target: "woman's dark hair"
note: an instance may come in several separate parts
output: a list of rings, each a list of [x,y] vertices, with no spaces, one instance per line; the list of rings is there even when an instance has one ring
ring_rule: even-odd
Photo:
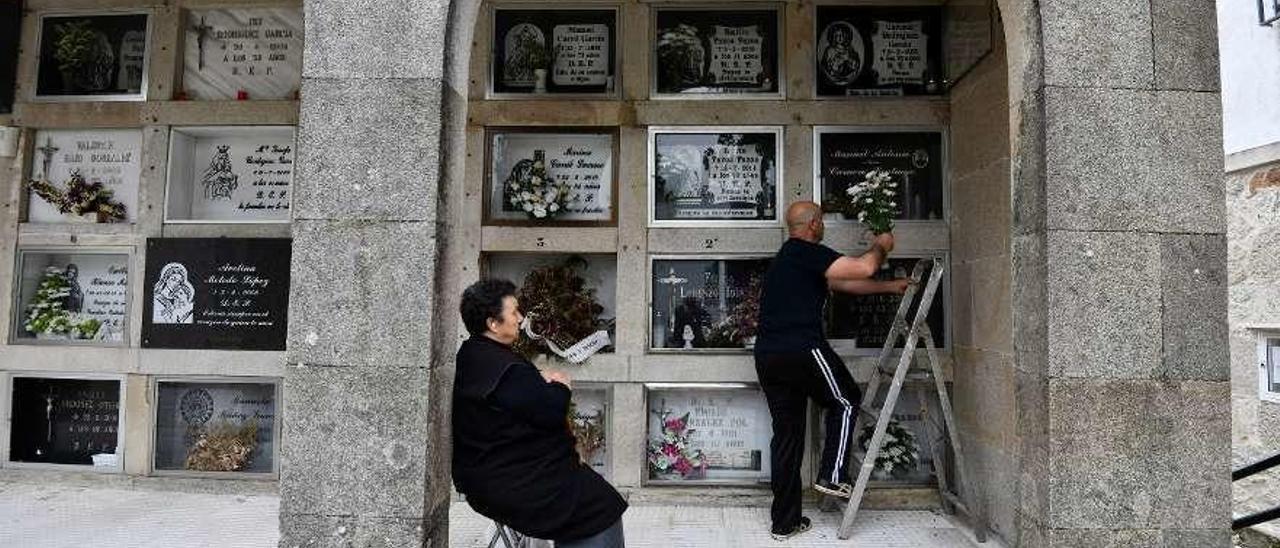
[[[503,279],[483,279],[473,284],[464,290],[461,300],[460,311],[465,327],[471,335],[481,335],[487,331],[487,319],[502,319],[503,301],[506,296],[516,296],[516,286],[510,281]]]

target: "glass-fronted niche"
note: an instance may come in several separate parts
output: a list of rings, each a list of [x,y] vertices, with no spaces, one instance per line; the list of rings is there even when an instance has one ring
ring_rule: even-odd
[[[646,388],[648,418],[645,457],[648,483],[720,483],[754,485],[768,482],[770,478],[770,441],[772,429],[768,408],[763,393],[753,385],[730,383],[726,384],[649,384]]]
[[[482,271],[487,278],[507,279],[517,285],[520,308],[527,319],[526,329],[514,348],[531,359],[540,356],[563,360],[569,355],[596,352],[612,352],[617,314],[617,265],[615,256],[606,254],[578,254],[493,253],[484,256]]]
[[[715,257],[653,256],[650,265],[650,351],[739,351],[744,352],[754,346],[762,281],[770,259],[764,256],[719,256]]]
[[[577,451],[581,460],[606,479],[611,477],[610,455],[608,443],[611,424],[610,402],[610,391],[607,386],[585,383],[574,383],[570,415],[570,426],[575,439]]]
[[[106,471],[120,471],[119,447],[123,438],[123,425],[120,405],[123,398],[122,384],[119,378],[57,378],[14,375],[11,379],[10,439],[8,460],[13,463],[33,463],[83,466]]]
[[[827,337],[837,351],[861,354],[875,353],[883,347],[891,329],[903,296],[890,294],[870,295],[852,295],[833,292],[828,300],[824,313],[824,325]],[[927,266],[923,269],[921,277],[921,290],[908,310],[907,321],[913,321],[921,303],[923,288],[931,273],[932,256],[890,257],[873,278],[879,280],[887,280],[910,277],[919,262],[924,261]],[[949,304],[948,277],[945,272],[925,320],[937,348],[949,348]],[[901,337],[894,348],[903,348]]]
[[[21,250],[18,257],[16,300],[11,338],[15,342],[61,344],[85,343],[96,344],[123,344],[130,301],[128,281],[130,254],[76,249],[73,253],[69,250]]]
[[[208,472],[262,474],[277,472],[277,449],[279,385],[274,381],[245,382],[236,380],[197,381],[161,380],[156,384],[155,449],[153,465],[156,471]]]

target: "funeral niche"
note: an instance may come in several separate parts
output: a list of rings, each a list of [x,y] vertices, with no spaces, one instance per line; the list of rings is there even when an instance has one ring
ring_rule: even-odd
[[[942,53],[942,13],[940,7],[888,7],[819,5],[817,11],[815,58],[817,90],[818,96],[890,96],[940,94],[946,91]]]
[[[872,481],[916,485],[933,483],[935,474],[935,458],[944,458],[946,448],[941,436],[944,431],[941,426],[943,421],[936,395],[930,390],[924,389],[919,385],[911,385],[903,388],[885,433],[883,445],[877,455],[871,477]],[[867,421],[862,430],[855,435],[860,458],[864,455],[875,428],[875,422]]]
[[[142,100],[145,95],[145,80],[148,50],[148,15],[144,13],[114,13],[85,15],[43,15],[40,21],[40,45],[36,97],[45,100]]]
[[[603,477],[608,478],[609,474],[607,437],[608,419],[608,390],[603,387],[598,388],[577,386],[573,391],[569,416],[571,431],[575,439],[575,446],[580,459]]]
[[[886,294],[874,295],[852,295],[833,291],[828,302],[825,314],[826,338],[834,340],[852,340],[856,349],[881,349],[885,344],[902,299],[901,295]],[[945,292],[940,289],[935,296],[925,320],[937,347],[942,348],[947,346],[946,314],[947,310]],[[874,275],[875,280],[889,280],[909,277],[920,258],[891,258]],[[922,292],[918,292],[915,300],[910,307],[907,318],[908,323],[915,318]],[[921,280],[927,280],[932,267],[925,267]],[[895,348],[902,348],[901,338]],[[917,347],[924,349],[922,343]]]
[[[83,465],[98,468],[119,469],[118,449],[121,439],[120,418],[121,389],[119,380],[97,380],[25,377],[15,376],[12,380],[11,434],[9,460],[13,462]]]
[[[30,177],[27,182],[27,221],[34,223],[103,223],[135,221],[141,170],[142,133],[135,129],[84,129],[80,130],[40,130],[35,133],[35,145]]]
[[[850,202],[852,188],[865,181],[872,172],[887,174],[889,180],[897,185],[899,220],[940,220],[945,219],[943,137],[941,131],[915,131],[885,132],[835,128],[815,131],[818,164],[815,173],[815,184],[825,213],[841,220],[856,220]]]
[[[218,382],[201,383],[161,381],[158,386],[154,464],[156,470],[210,472],[273,473],[276,438],[276,385],[272,383]]]
[[[751,484],[766,483],[770,480],[770,440],[773,426],[763,393],[755,388],[740,387],[726,388],[683,388],[664,385],[649,388],[647,395],[648,409],[646,456],[648,479],[651,483],[715,482]]]
[[[651,325],[650,346],[651,350],[696,351],[746,351],[754,346],[757,331],[762,281],[769,262],[767,258],[700,259],[654,258],[651,267]]]
[[[486,256],[486,277],[510,280],[517,285],[520,308],[525,318],[521,336],[513,346],[514,350],[532,360],[543,358],[573,364],[581,364],[598,352],[612,352],[617,310],[616,287],[617,271],[616,260],[613,255],[591,254],[580,255],[501,253]]]
[[[222,9],[190,11],[186,15],[183,66],[183,89],[179,98],[202,100],[223,100],[248,99],[277,100],[296,99],[300,87],[303,49],[303,9],[299,8]]]
[[[291,191],[296,153],[294,128],[290,126],[244,126],[240,127],[182,127],[172,129],[170,141],[170,162],[165,222],[175,223],[192,222],[217,223],[284,223],[290,220]]]
[[[664,128],[654,128],[650,133],[652,160],[650,167],[650,221],[652,225],[679,225],[715,223],[773,226],[778,222],[781,129],[734,131],[732,127],[710,131]]]
[[[777,95],[781,93],[779,85],[780,59],[779,11],[775,9],[750,10],[736,9],[698,9],[664,8],[655,10],[654,69],[654,92],[660,95],[727,95],[750,94]]]
[[[284,350],[287,321],[291,243],[288,239],[176,238],[147,239],[143,311],[142,346],[146,348],[223,349],[230,350]]]
[[[571,223],[612,224],[615,220],[615,169],[614,158],[616,134],[612,132],[592,132],[526,131],[504,130],[491,133],[489,145],[489,187],[486,196],[486,221],[490,224]]]
[[[123,344],[129,299],[128,274],[129,256],[125,254],[42,251],[21,251],[20,255],[19,306],[15,307],[14,339],[18,341],[36,341],[54,343],[93,342],[104,344]]]
[[[498,8],[494,10],[494,27],[491,45],[491,91],[496,94],[588,94],[611,95],[615,93],[617,63],[616,38],[616,9],[570,9],[548,8],[534,10]]]
[[[16,80],[23,5],[20,0],[2,0],[0,4],[0,114],[8,114],[12,112]]]

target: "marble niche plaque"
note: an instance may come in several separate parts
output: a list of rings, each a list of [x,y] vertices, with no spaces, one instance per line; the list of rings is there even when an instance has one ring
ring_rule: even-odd
[[[295,99],[300,86],[303,49],[303,9],[299,8],[260,8],[193,10],[186,13],[183,67],[183,86],[188,98],[196,100],[233,100],[242,97],[253,100],[274,100]]]
[[[714,482],[756,484],[769,482],[770,477],[770,444],[772,424],[764,394],[757,388],[746,387],[724,388],[687,388],[665,385],[661,387],[650,387],[647,394],[648,417],[646,455],[649,482]],[[682,451],[668,440],[683,441],[686,447]],[[691,468],[678,462],[701,464]]]
[[[38,130],[35,135],[35,147],[30,179],[48,181],[64,193],[73,173],[78,172],[90,183],[100,182],[113,193],[112,200],[123,204],[125,211],[125,222],[135,222],[141,167],[142,132],[136,129],[81,129],[67,130]],[[28,204],[27,221],[34,223],[64,223],[73,221],[70,214],[64,214],[33,192],[28,192]]]
[[[649,193],[649,221],[651,226],[686,226],[709,225],[742,226],[776,226],[779,220],[778,207],[781,197],[782,129],[777,127],[656,127],[650,128]]]
[[[489,147],[489,190],[486,196],[486,220],[491,224],[543,224],[559,222],[611,224],[615,221],[615,168],[616,134],[612,132],[599,132],[544,130],[528,131],[501,130],[491,133]],[[547,177],[557,183],[565,183],[569,188],[568,200],[563,212],[550,219],[535,219],[517,205],[512,185],[528,175],[538,156],[542,157]]]
[[[166,212],[166,222],[175,223],[187,222],[226,223],[245,222],[288,222],[290,218],[291,188],[294,172],[295,150],[295,132],[293,126],[239,126],[235,127],[181,127],[173,129],[170,141],[170,160]]]
[[[63,344],[85,341],[107,344],[123,343],[129,307],[128,269],[130,257],[125,254],[88,252],[32,251],[24,250],[20,252],[18,303],[14,311],[13,340]]]

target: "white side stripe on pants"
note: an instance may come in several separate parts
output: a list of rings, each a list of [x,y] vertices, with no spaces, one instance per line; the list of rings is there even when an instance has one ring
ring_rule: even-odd
[[[844,465],[845,452],[847,448],[852,408],[851,404],[842,396],[835,382],[834,376],[829,367],[819,348],[811,351],[834,397],[843,407],[841,426],[841,434],[835,461],[832,469],[830,482],[838,483],[839,473]]]

